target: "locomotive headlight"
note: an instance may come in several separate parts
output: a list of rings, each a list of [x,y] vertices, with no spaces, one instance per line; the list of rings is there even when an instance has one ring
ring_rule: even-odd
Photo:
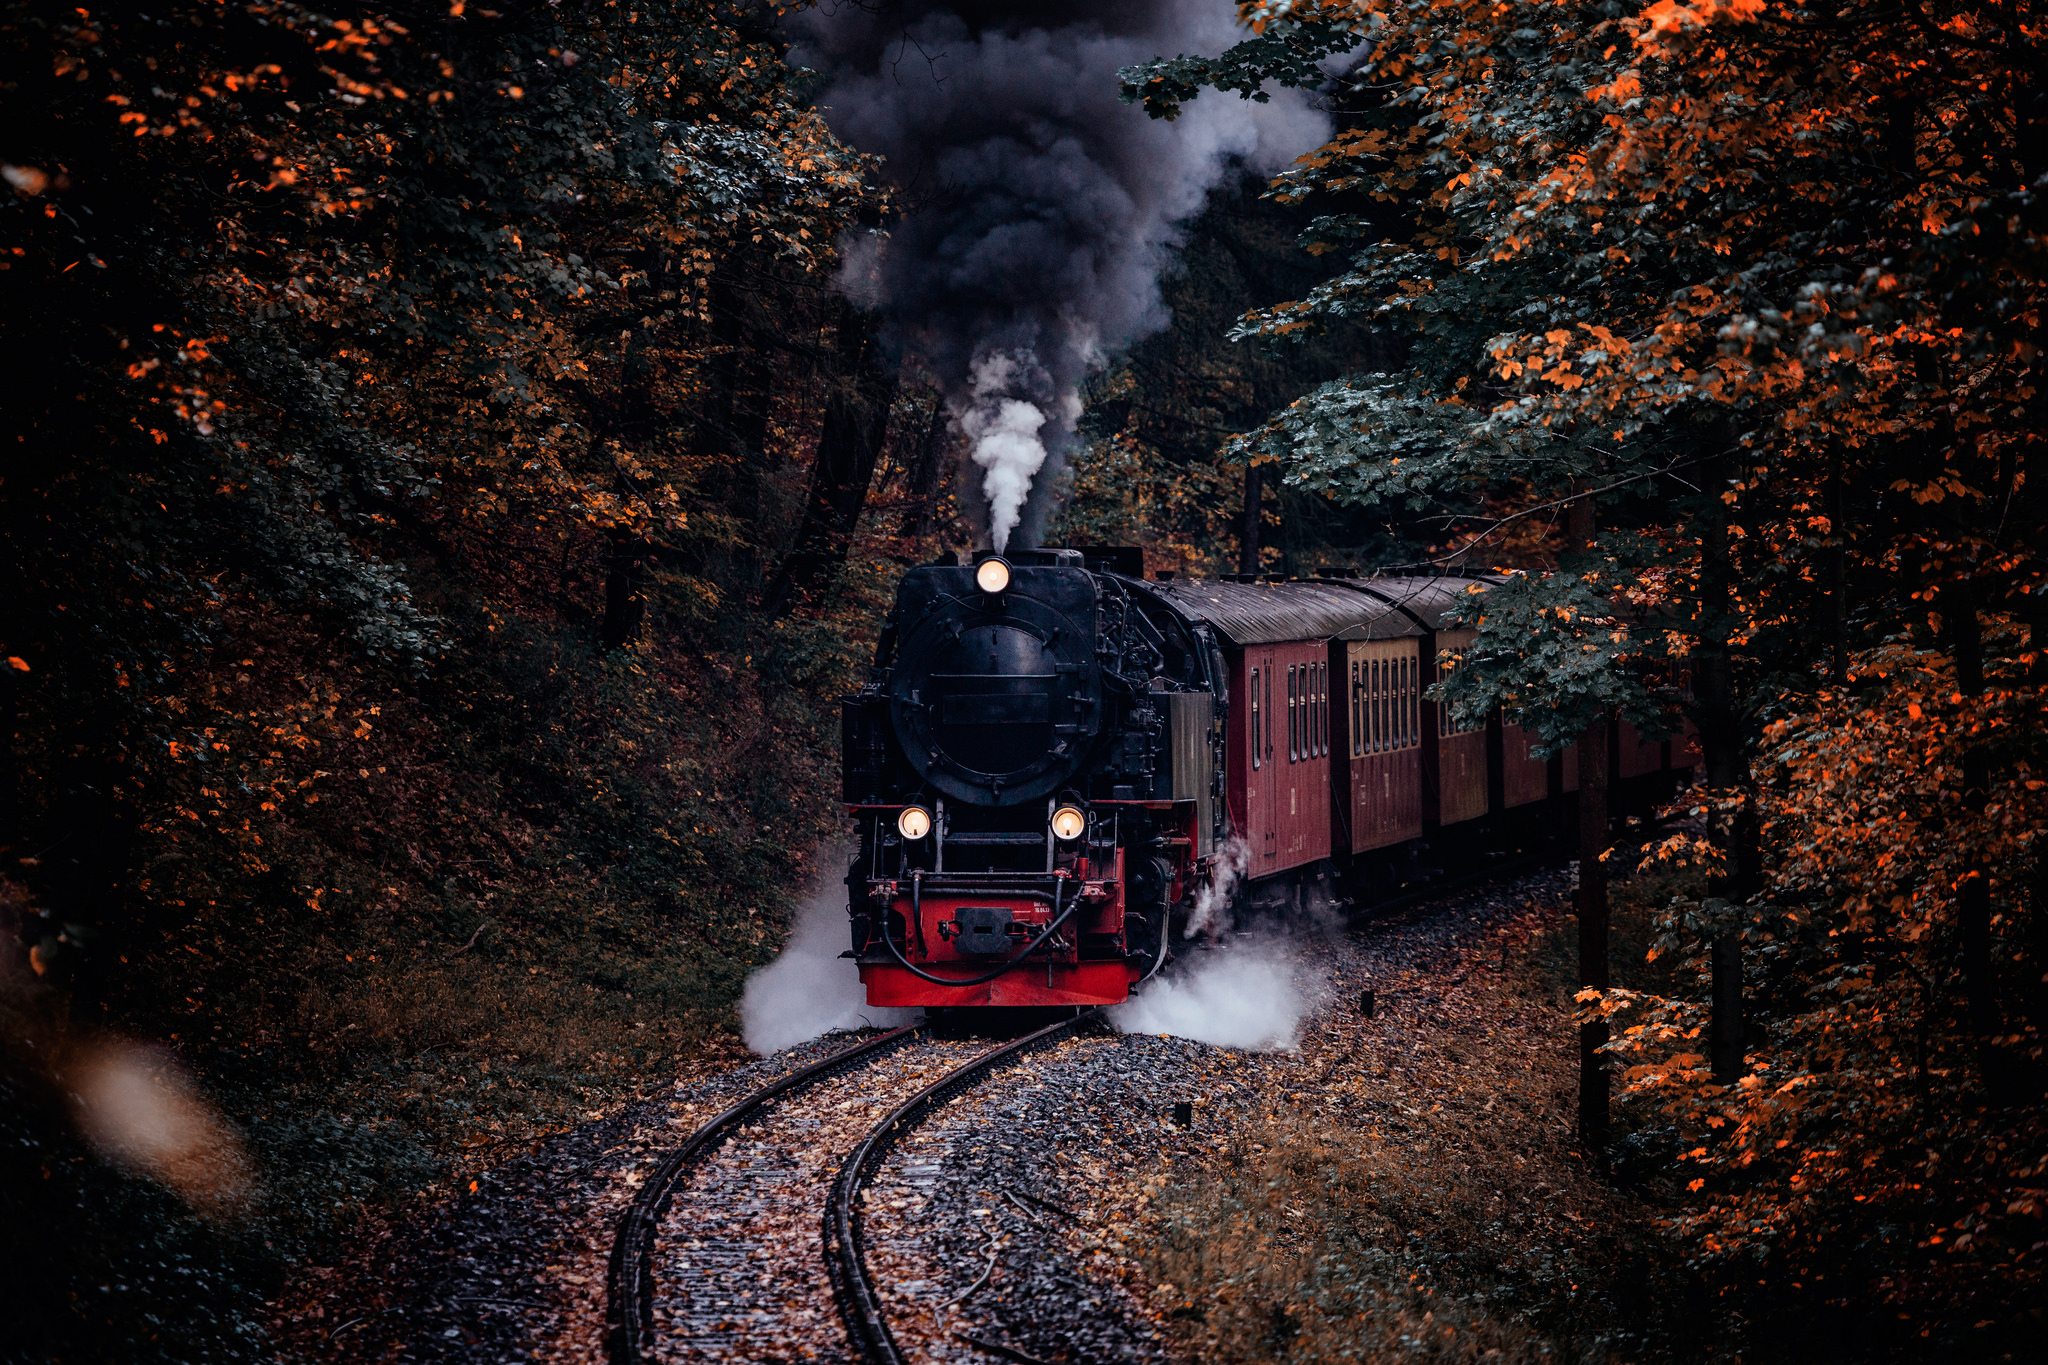
[[[1085,813],[1078,806],[1064,805],[1057,808],[1051,816],[1051,829],[1055,836],[1062,841],[1071,841],[1080,837],[1085,832],[1087,825]]]
[[[922,839],[928,835],[932,827],[932,815],[922,807],[912,805],[900,811],[896,824],[899,832],[906,840],[914,841]]]
[[[975,570],[975,581],[980,590],[991,595],[999,594],[1006,590],[1011,580],[1011,568],[1005,560],[996,556],[990,556],[979,563]]]

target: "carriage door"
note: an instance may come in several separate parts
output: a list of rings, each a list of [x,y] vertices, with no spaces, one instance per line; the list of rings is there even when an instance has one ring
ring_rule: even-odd
[[[1254,647],[1246,650],[1249,683],[1257,695],[1254,700],[1255,723],[1250,727],[1251,759],[1247,774],[1246,827],[1241,833],[1249,846],[1249,875],[1260,876],[1276,865],[1279,855],[1275,811],[1275,798],[1284,795],[1284,766],[1288,719],[1284,686],[1276,686],[1274,650]]]

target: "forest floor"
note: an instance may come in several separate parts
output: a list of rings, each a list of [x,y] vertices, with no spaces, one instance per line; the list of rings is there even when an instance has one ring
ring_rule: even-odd
[[[1118,1358],[1260,1360],[1697,1358],[1716,1353],[1677,1252],[1657,1231],[1655,1192],[1627,1187],[1587,1162],[1574,1142],[1570,874],[1548,872],[1289,942],[1293,979],[1316,999],[1294,1050],[1252,1052],[1145,1035],[1075,1039],[956,1102],[932,1122],[918,1185],[929,1214],[877,1253],[946,1295],[982,1263],[984,1228],[999,1267],[958,1326],[1068,1362],[1118,1342]],[[601,1360],[605,1264],[612,1226],[648,1169],[695,1125],[750,1087],[844,1043],[832,1037],[755,1060],[715,1047],[654,1096],[550,1138],[409,1227],[382,1226],[338,1266],[308,1269],[282,1302],[277,1325],[292,1355],[312,1360]],[[1036,1218],[1020,1201],[992,1198],[990,1147],[1024,1152],[1003,1174],[1069,1216]],[[1044,1304],[1075,1292],[1110,1327],[1076,1335],[1072,1321],[1044,1321]],[[1193,1101],[1193,1123],[1171,1121],[1173,1100]],[[1057,1141],[1014,1141],[1041,1126]]]
[[[1712,1358],[1735,1349],[1715,1336],[1677,1248],[1658,1227],[1662,1191],[1635,1185],[1585,1155],[1576,1137],[1575,939],[1569,874],[1549,873],[1365,923],[1319,941],[1310,959],[1324,974],[1326,996],[1296,1051],[1255,1059],[1262,1074],[1256,1101],[1211,1121],[1228,1133],[1204,1161],[1164,1182],[1132,1172],[1117,1196],[1133,1226],[1116,1261],[1119,1276],[1159,1317],[1176,1360],[1640,1360]],[[1633,916],[1624,896],[1615,959],[1624,980],[1643,955],[1628,933]]]

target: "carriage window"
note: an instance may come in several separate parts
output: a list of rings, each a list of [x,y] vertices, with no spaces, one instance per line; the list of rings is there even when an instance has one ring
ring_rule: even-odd
[[[1410,695],[1412,743],[1418,746],[1422,743],[1421,724],[1421,661],[1419,651],[1417,655],[1410,663],[1409,669],[1410,683]]]
[[[1294,759],[1296,750],[1295,731],[1296,716],[1295,703],[1295,667],[1290,665],[1287,672],[1287,737],[1288,758],[1291,763]]]
[[[1398,656],[1387,660],[1387,747],[1391,752],[1403,748],[1405,743],[1403,682],[1404,674],[1403,662]]]
[[[1383,737],[1382,748],[1388,751],[1395,749],[1395,684],[1394,661],[1390,659],[1382,661],[1382,672],[1381,729]]]
[[[1381,751],[1395,747],[1395,709],[1392,704],[1395,699],[1395,672],[1392,659],[1380,659],[1380,686],[1374,690],[1378,696],[1380,711],[1374,723],[1374,729],[1380,738],[1377,748]]]
[[[1299,712],[1298,759],[1305,760],[1312,751],[1311,731],[1312,727],[1310,704],[1312,694],[1310,665],[1300,665],[1298,673]]]
[[[1349,751],[1352,757],[1360,756],[1362,737],[1360,731],[1360,682],[1358,661],[1354,658],[1350,663],[1349,722]]]
[[[1311,668],[1307,665],[1300,665],[1298,673],[1298,701],[1300,716],[1299,724],[1298,759],[1306,760],[1311,751]]]
[[[1297,664],[1286,670],[1286,756],[1291,764],[1300,761],[1300,752],[1308,746],[1303,744],[1303,720],[1308,717],[1303,707],[1303,674],[1310,670]]]
[[[1373,752],[1376,739],[1373,714],[1373,697],[1375,661],[1369,657],[1361,661],[1360,728],[1360,748],[1362,756]]]
[[[1320,663],[1318,667],[1319,688],[1318,693],[1319,732],[1320,752],[1326,756],[1329,754],[1331,745],[1330,724],[1330,692],[1329,669],[1327,663]]]
[[[1382,720],[1380,708],[1381,704],[1382,661],[1371,658],[1368,662],[1367,719],[1367,731],[1369,739],[1369,750],[1376,753],[1380,751],[1382,743]]]
[[[1310,664],[1304,668],[1305,693],[1304,698],[1304,758],[1313,757],[1318,752],[1317,699],[1316,665]]]
[[[1408,690],[1416,695],[1413,704],[1415,708],[1415,743],[1421,743],[1421,655],[1417,653],[1414,664],[1409,666],[1409,676],[1412,680]]]
[[[1419,722],[1419,656],[1411,656],[1403,660],[1402,670],[1403,680],[1403,693],[1402,704],[1403,716],[1404,748],[1420,744]]]
[[[1317,751],[1319,755],[1327,755],[1329,749],[1328,722],[1328,696],[1327,663],[1318,663],[1315,670],[1317,682],[1316,699],[1317,733]]]
[[[1365,659],[1358,666],[1358,749],[1361,753],[1372,753],[1372,745],[1378,742],[1378,735],[1372,734],[1372,659]]]
[[[1319,756],[1323,753],[1323,707],[1322,703],[1323,687],[1322,683],[1323,665],[1319,663],[1311,666],[1312,690],[1312,754]]]
[[[1391,751],[1398,747],[1397,724],[1397,684],[1396,661],[1392,659],[1382,660],[1382,698],[1381,727],[1383,736],[1382,749]]]
[[[1319,672],[1318,665],[1310,664],[1307,670],[1308,687],[1307,704],[1307,752],[1310,757],[1316,756],[1320,751]]]
[[[1265,699],[1266,709],[1269,714],[1272,708],[1272,671],[1269,666],[1266,673],[1265,686]],[[1265,729],[1266,753],[1266,758],[1270,760],[1274,752],[1274,748],[1270,731],[1270,722]]]
[[[1249,673],[1250,708],[1248,730],[1250,741],[1252,765],[1254,769],[1261,767],[1260,732],[1260,722],[1261,718],[1259,694],[1260,671],[1255,667]]]
[[[1300,672],[1301,710],[1302,715],[1300,757],[1305,760],[1314,752],[1313,728],[1313,665],[1303,665]]]
[[[1365,688],[1366,670],[1363,661],[1354,664],[1355,673],[1352,706],[1354,752],[1362,757],[1366,751],[1367,736],[1365,730]]]
[[[1412,658],[1404,658],[1397,661],[1397,670],[1399,677],[1397,704],[1398,710],[1397,735],[1399,747],[1406,748],[1415,742],[1413,719]]]

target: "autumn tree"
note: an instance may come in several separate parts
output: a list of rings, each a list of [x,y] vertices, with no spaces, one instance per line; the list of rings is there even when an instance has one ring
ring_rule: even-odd
[[[633,1050],[681,1048],[762,953],[830,810],[813,776],[834,743],[829,703],[858,659],[865,622],[767,621],[763,586],[794,545],[823,413],[851,382],[833,355],[835,241],[869,208],[868,165],[837,142],[799,90],[768,8],[701,2],[500,7],[404,1],[378,6],[7,7],[1,15],[0,298],[7,456],[0,477],[0,903],[0,932],[32,949],[20,988],[68,988],[80,1028],[116,1025],[166,1041],[238,1106],[303,1130],[403,1112],[436,1154],[503,1138],[520,1120],[505,1108],[427,1109],[396,1080],[578,1038],[578,1086],[639,1071]],[[420,1163],[354,1167],[325,1147],[275,1163],[270,1255],[300,1255],[313,1224],[420,1179]],[[37,1267],[24,1292],[83,1312],[62,1258],[13,1253],[47,1230],[8,1219],[8,1262]],[[221,1357],[178,1330],[160,1348],[178,1359]],[[445,1073],[417,1083],[433,1096],[460,1089]]]
[[[1381,212],[1327,214],[1307,242],[1349,263],[1320,289],[1248,315],[1244,330],[1282,336],[1367,314],[1402,324],[1409,343],[1401,368],[1352,374],[1307,393],[1248,438],[1304,487],[1463,522],[1478,557],[1517,522],[1598,504],[1598,537],[1569,536],[1544,566],[1487,597],[1480,641],[1444,692],[1469,710],[1499,705],[1559,743],[1576,729],[1572,698],[1589,697],[1645,724],[1679,699],[1645,682],[1689,675],[1706,767],[1702,829],[1659,850],[1701,869],[1705,893],[1674,902],[1665,948],[1717,979],[1718,1021],[1697,1000],[1657,1002],[1618,1039],[1633,1095],[1686,1101],[1686,1125],[1723,1187],[1694,1182],[1705,1256],[1727,1263],[1782,1254],[1796,1274],[1832,1264],[1831,1295],[1868,1273],[1905,1300],[1937,1281],[1898,1268],[1963,1241],[1979,1287],[2009,1270],[1984,1221],[2003,1198],[1997,1246],[2017,1247],[2040,1209],[2021,1194],[2042,1134],[2010,1107],[2023,1092],[2038,1101],[2038,1036],[2004,1004],[2039,963],[2034,863],[2038,753],[2003,707],[2038,716],[2039,497],[2023,473],[2039,429],[2041,33],[2026,12],[1999,5],[1564,4],[1515,7],[1332,1],[1244,6],[1256,36],[1217,58],[1180,58],[1128,73],[1129,91],[1164,116],[1207,83],[1250,93],[1267,79],[1316,82],[1340,52],[1369,104],[1283,185],[1282,195],[1371,192]],[[2001,1153],[1987,1184],[1950,1187],[1912,1218],[1917,1237],[1863,1240],[1899,1209],[1833,1161],[1893,1171],[1927,1134],[1858,1120],[1878,1094],[1932,1093],[1941,1046],[1961,1048],[1970,1078],[1945,1097],[1973,1117],[1943,1167],[1980,1140]],[[1762,1133],[1823,1166],[1793,1183],[1839,1199],[1796,1254],[1770,1230],[1799,1216],[1754,1165]],[[1841,820],[1886,840],[1893,901],[1868,900],[1869,849],[1816,856],[1804,841]],[[1871,745],[1940,716],[1910,772],[1878,772]],[[1911,966],[1915,1043],[1897,1033],[1876,979]],[[1736,1012],[1745,983],[1762,1036],[1743,1054]],[[1859,1065],[1835,1069],[1853,1038]],[[1923,796],[1884,795],[1900,779]],[[1603,1017],[1619,997],[1588,997]]]

